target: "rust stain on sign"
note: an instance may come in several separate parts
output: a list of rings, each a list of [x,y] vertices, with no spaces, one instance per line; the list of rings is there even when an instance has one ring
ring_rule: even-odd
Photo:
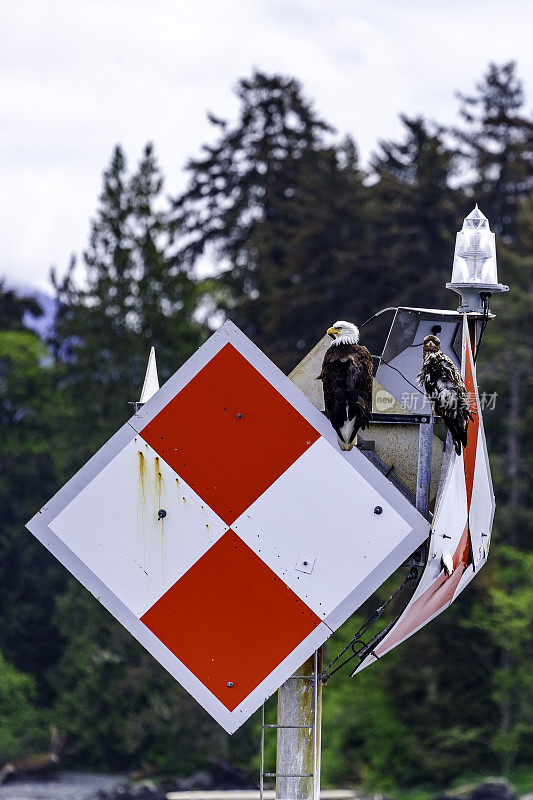
[[[164,479],[161,470],[161,466],[159,457],[155,455],[154,460],[154,507],[153,511],[159,523],[158,530],[160,531],[161,539],[161,545],[162,571],[164,571],[164,518],[159,517],[159,509],[161,508],[162,504],[164,488]]]
[[[152,540],[151,548],[152,556],[159,551],[161,558],[161,569],[164,573],[165,563],[165,523],[164,516],[159,514],[160,510],[165,507],[165,481],[162,469],[162,463],[159,457],[137,449],[138,487],[137,540],[138,559],[144,570],[149,570],[147,559],[149,558],[148,547],[149,541]],[[155,544],[156,550],[152,550]]]
[[[146,462],[143,453],[140,451],[138,451],[138,464],[139,484],[140,490],[144,499],[145,488],[146,474]]]
[[[162,499],[162,495],[164,488],[164,481],[161,470],[160,460],[158,456],[154,456],[154,478],[155,486],[156,504],[158,509],[160,508]]]
[[[145,522],[146,524],[145,514],[146,496],[145,496],[147,473],[146,459],[142,451],[137,450],[138,472],[138,502],[137,525],[137,547],[138,557],[143,565],[145,564],[146,551],[145,530]]]

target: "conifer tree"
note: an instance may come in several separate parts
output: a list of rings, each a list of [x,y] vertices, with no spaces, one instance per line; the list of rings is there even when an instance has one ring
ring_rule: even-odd
[[[296,80],[255,72],[250,80],[240,80],[237,91],[240,102],[240,116],[234,125],[210,116],[219,133],[216,144],[203,146],[203,155],[189,162],[189,186],[175,202],[174,226],[181,239],[177,260],[193,267],[204,253],[215,259],[221,272],[219,306],[282,366],[287,367],[323,333],[325,323],[331,324],[331,314],[350,305],[338,290],[341,283],[346,291],[346,264],[361,232],[359,205],[363,193],[353,144],[349,141],[339,148],[326,140],[332,129],[316,115]]]
[[[530,550],[533,530],[533,515],[527,491],[528,479],[531,468],[533,409],[533,398],[531,377],[533,364],[533,338],[530,325],[526,322],[531,315],[531,289],[533,281],[532,231],[533,227],[533,200],[520,203],[518,217],[512,221],[515,229],[515,248],[497,243],[499,278],[510,285],[510,293],[491,298],[491,309],[497,316],[487,327],[480,350],[478,369],[480,385],[490,394],[495,393],[494,410],[485,414],[487,434],[490,438],[493,476],[499,504],[497,520],[501,537],[512,546]]]
[[[276,203],[277,214],[257,221],[250,249],[255,269],[256,293],[237,304],[237,312],[241,323],[253,338],[260,341],[270,356],[287,371],[324,335],[325,329],[337,318],[361,319],[370,314],[368,300],[360,291],[361,282],[367,278],[362,253],[365,241],[364,212],[367,194],[363,186],[355,149],[349,140],[341,145],[307,153],[303,156],[299,176],[290,195]],[[229,314],[234,314],[230,305]]]
[[[0,330],[24,330],[24,318],[26,314],[36,317],[42,316],[42,310],[38,302],[33,297],[23,297],[17,294],[15,290],[6,288],[4,281],[0,280]]]
[[[442,130],[430,124],[420,117],[412,119],[402,114],[404,137],[400,142],[380,142],[380,150],[372,159],[372,171],[377,180],[373,187],[373,207],[375,212],[371,232],[372,241],[370,257],[376,264],[376,290],[382,297],[389,296],[388,305],[447,306],[451,299],[445,288],[451,267],[455,234],[462,222],[459,210],[463,199],[460,192],[449,187],[455,166],[452,154],[445,144]],[[384,291],[384,282],[388,288]]]
[[[461,101],[460,112],[464,126],[454,131],[466,173],[473,173],[472,179],[467,181],[466,188],[492,222],[495,231],[510,242],[516,231],[516,223],[519,200],[531,194],[533,187],[533,119],[523,114],[524,94],[522,83],[516,74],[516,63],[511,61],[501,65],[491,63],[483,80],[476,85],[476,92],[471,95],[458,95]]]
[[[163,182],[151,145],[147,145],[137,171],[130,177],[122,150],[117,146],[104,177],[98,212],[91,226],[89,245],[82,258],[85,273],[78,278],[75,258],[63,279],[53,276],[59,307],[53,340],[63,392],[69,397],[74,412],[63,422],[68,451],[74,453],[70,468],[81,464],[128,417],[128,402],[138,399],[150,346],[155,345],[161,378],[165,380],[202,341],[205,332],[195,318],[200,298],[199,286],[182,269],[170,260],[164,213],[160,206]]]
[[[365,173],[359,168],[356,148],[351,139],[339,144],[325,138],[332,130],[314,114],[295,81],[256,73],[251,80],[239,83],[241,114],[235,126],[212,117],[220,132],[216,146],[204,146],[205,155],[189,163],[190,182],[187,191],[176,201],[174,223],[183,240],[177,257],[192,266],[206,253],[215,259],[221,272],[219,283],[227,292],[218,305],[283,368],[288,369],[311,347],[336,317],[361,322],[382,306],[412,302],[416,286],[417,302],[435,302],[435,292],[442,298],[459,218],[456,199],[448,185],[453,169],[453,155],[446,149],[441,131],[433,130],[421,119],[403,119],[406,129],[405,141],[384,143],[371,168],[377,182],[372,186],[365,185]],[[364,338],[377,352],[383,341],[369,328]]]
[[[227,283],[238,292],[250,295],[257,289],[256,265],[250,252],[250,243],[258,220],[275,220],[279,215],[279,202],[291,197],[300,172],[302,159],[307,152],[322,147],[325,134],[333,130],[316,115],[311,106],[303,97],[297,80],[255,72],[249,80],[241,79],[235,90],[240,102],[239,121],[233,125],[210,114],[209,119],[218,132],[218,141],[213,145],[204,145],[202,155],[189,161],[187,167],[190,177],[188,188],[175,202],[175,224],[181,236],[188,237],[180,249],[179,258],[190,265],[211,246],[220,262],[229,270]]]

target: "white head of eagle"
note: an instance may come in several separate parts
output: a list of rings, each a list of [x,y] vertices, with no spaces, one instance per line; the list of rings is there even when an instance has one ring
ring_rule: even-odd
[[[359,341],[359,329],[352,323],[345,321],[336,321],[333,326],[327,329],[327,335],[333,339],[332,345],[345,344],[357,344]]]

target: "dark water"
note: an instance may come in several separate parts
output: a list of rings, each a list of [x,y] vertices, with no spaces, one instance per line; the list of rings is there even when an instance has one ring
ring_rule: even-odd
[[[48,780],[20,782],[12,782],[0,787],[0,800],[92,800],[99,790],[109,790],[124,780],[124,776],[117,776],[86,774],[81,773],[75,774],[58,774]]]

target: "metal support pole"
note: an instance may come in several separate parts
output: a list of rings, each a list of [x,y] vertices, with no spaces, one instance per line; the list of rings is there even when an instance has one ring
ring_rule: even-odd
[[[278,690],[276,786],[276,800],[319,800],[320,792],[320,757],[321,735],[322,684],[318,679],[322,666],[322,648],[320,648]]]
[[[263,800],[264,796],[264,754],[265,742],[264,738],[265,726],[265,704],[263,703],[261,710],[261,729],[260,752],[260,782],[259,786],[260,794],[260,800]]]
[[[424,517],[428,518],[431,473],[433,432],[433,426],[434,422],[432,413],[430,414],[427,422],[421,422],[419,426],[419,436],[416,493],[416,508]]]

